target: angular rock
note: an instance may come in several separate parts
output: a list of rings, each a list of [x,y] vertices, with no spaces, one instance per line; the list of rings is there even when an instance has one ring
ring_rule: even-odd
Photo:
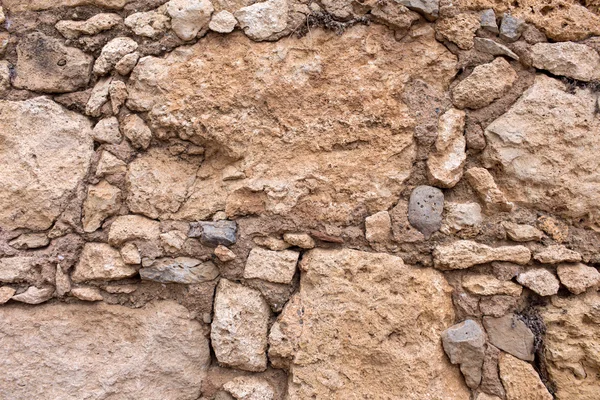
[[[483,317],[483,324],[487,333],[489,342],[498,348],[523,360],[530,361],[534,361],[534,335],[524,322],[515,315],[510,314],[499,318],[487,317]]]
[[[439,0],[399,0],[399,3],[405,6],[411,10],[415,11],[423,15],[427,20],[432,21],[438,18],[439,12]]]
[[[596,97],[586,90],[575,89],[574,93],[567,90],[561,81],[539,74],[534,83],[508,111],[489,125],[485,131],[487,146],[483,154],[486,163],[499,166],[498,182],[511,196],[515,202],[539,210],[551,211],[559,216],[574,218],[600,214],[600,187],[593,183],[596,168],[600,168],[600,160],[589,149],[600,148],[600,137],[594,133],[600,130],[600,121],[595,115]]]
[[[268,325],[271,314],[270,308],[258,291],[245,287],[222,278],[217,287],[214,303],[214,315],[211,327],[211,343],[219,363],[226,366],[253,372],[264,371],[267,367],[267,356],[266,358]]]
[[[466,158],[466,141],[464,136],[465,118],[465,112],[453,108],[444,113],[440,118],[438,124],[438,133],[435,145],[435,149],[429,156],[427,163],[430,183],[443,188],[451,188],[455,186],[461,178],[463,173],[463,168]]]
[[[539,241],[543,238],[543,233],[539,230],[531,225],[511,223],[512,222],[503,222],[502,225],[504,227],[507,234],[510,239],[517,242]]]
[[[239,25],[247,36],[253,40],[258,41],[268,40],[274,35],[282,31],[287,27],[288,11],[288,5],[287,0],[267,0],[267,1],[256,3],[246,7],[242,7],[234,13],[235,18],[239,21]]]
[[[390,239],[392,231],[392,224],[390,216],[387,211],[381,211],[366,218],[365,219],[365,236],[368,241],[374,243],[385,243]]]
[[[542,215],[537,220],[537,226],[554,240],[559,243],[563,243],[567,241],[569,237],[569,226],[564,222],[558,220],[552,217]]]
[[[299,247],[303,249],[310,249],[315,247],[315,243],[311,236],[305,233],[285,233],[283,237],[284,241],[288,243],[293,246]]]
[[[28,256],[16,256],[14,257],[8,257],[0,258],[0,282],[10,283],[28,281],[32,274],[33,274],[36,263],[36,258]]]
[[[493,296],[487,296],[480,299],[479,304],[479,309],[483,315],[488,316],[500,318],[510,312],[514,312],[517,307],[520,297],[501,295],[495,295]]]
[[[558,280],[553,273],[543,268],[534,268],[518,274],[517,279],[519,283],[535,292],[541,296],[551,296],[557,293],[560,285]]]
[[[66,110],[48,98],[39,97],[25,101],[0,101],[0,171],[0,226],[8,231],[18,228],[37,230],[49,229],[62,210],[68,197],[86,175],[93,152],[93,142],[91,138],[91,126],[88,119],[76,113]]]
[[[465,275],[462,280],[462,286],[468,291],[473,294],[486,296],[499,295],[505,295],[517,297],[521,295],[522,287],[510,281],[502,281],[492,276],[481,274]]]
[[[213,15],[209,24],[209,29],[216,32],[221,33],[228,33],[232,32],[237,24],[237,21],[233,14],[226,10],[223,10]]]
[[[474,46],[475,50],[495,56],[506,56],[511,58],[519,62],[519,56],[512,51],[507,47],[491,39],[483,38],[474,38]]]
[[[88,188],[87,196],[83,206],[83,216],[82,221],[84,232],[93,232],[100,228],[104,220],[110,216],[117,214],[121,205],[121,190],[105,181],[101,182]]]
[[[219,274],[218,268],[211,262],[203,262],[199,260],[187,257],[179,257],[177,258],[165,258],[157,259],[148,266],[139,270],[140,275],[143,280],[149,280],[164,283],[170,283],[193,284],[205,282],[215,279]]]
[[[314,249],[304,255],[301,266],[304,272],[301,276],[299,296],[301,307],[288,307],[279,319],[279,340],[271,340],[270,354],[292,354],[287,396],[291,399],[324,398],[400,398],[411,400],[439,397],[442,392],[444,399],[465,399],[470,397],[458,370],[450,366],[439,343],[440,333],[454,322],[454,313],[450,295],[451,289],[441,274],[430,268],[415,268],[404,265],[401,258],[382,253],[369,253],[347,249],[336,250]],[[273,339],[278,335],[271,333]]]
[[[137,35],[155,39],[166,32],[169,27],[169,17],[163,12],[160,7],[159,9],[146,12],[139,12],[131,14],[125,19],[124,23],[128,27]]]
[[[273,387],[264,379],[258,377],[246,376],[240,376],[224,384],[223,387],[227,392],[233,395],[236,400],[273,400],[275,397],[275,393]]]
[[[244,278],[250,279],[258,278],[270,282],[287,284],[291,282],[296,270],[296,266],[299,258],[300,253],[295,251],[288,250],[278,251],[274,251],[257,248],[253,248],[250,253],[247,259],[244,271]]]
[[[480,19],[476,14],[463,13],[439,19],[435,25],[437,34],[438,33],[444,38],[455,44],[462,50],[468,50],[473,48],[475,33],[480,26]]]
[[[92,302],[99,301],[103,301],[103,297],[101,294],[99,289],[94,287],[79,287],[77,288],[73,288],[70,293],[75,297],[79,299],[79,300]]]
[[[203,243],[215,246],[220,245],[229,246],[236,243],[237,226],[236,221],[222,220],[213,222],[207,221],[194,222],[190,223],[190,230],[188,234],[189,237],[200,237]]]
[[[493,212],[498,211],[511,211],[513,207],[513,203],[509,202],[502,191],[497,186],[493,177],[486,168],[473,167],[469,169],[464,173],[469,183],[485,206],[488,210]]]
[[[557,267],[557,273],[561,282],[571,293],[578,294],[584,293],[588,288],[596,286],[600,283],[600,273],[596,268],[580,263],[574,264],[562,264]]]
[[[16,88],[47,93],[62,93],[75,91],[86,87],[90,78],[93,58],[76,48],[64,46],[62,41],[46,36],[39,32],[34,32],[20,39],[17,48],[17,54],[16,75],[12,83]]]
[[[55,277],[55,286],[56,290],[55,295],[58,297],[63,297],[70,292],[72,287],[70,278],[68,272],[65,272],[59,263],[56,268]]]
[[[489,246],[468,240],[458,240],[446,245],[439,245],[433,250],[434,264],[435,267],[442,270],[465,269],[478,264],[488,263],[494,261],[507,261],[522,265],[527,263],[531,258],[531,253],[529,249],[523,246],[504,246],[493,248]]]
[[[513,42],[517,41],[520,37],[525,28],[525,23],[524,21],[509,14],[505,13],[503,16],[500,28],[500,38],[508,42]]]
[[[83,21],[66,20],[62,20],[56,23],[55,27],[66,39],[76,39],[82,35],[95,35],[101,32],[112,28],[122,22],[123,20],[118,14],[108,13],[101,13],[95,15],[88,19]]]
[[[46,234],[42,233],[31,233],[27,234],[23,234],[9,242],[9,245],[14,248],[21,250],[33,249],[47,246],[50,242],[50,240]]]
[[[452,233],[460,231],[466,228],[476,227],[481,225],[483,221],[483,218],[481,214],[481,206],[476,203],[445,203],[444,208],[444,219],[442,227],[442,231],[445,232]]]
[[[130,141],[135,148],[142,149],[147,149],[150,144],[152,137],[152,133],[150,129],[143,120],[136,114],[131,114],[122,119],[122,132]]]
[[[269,361],[274,368],[289,369],[297,348],[301,333],[302,328],[298,321],[301,317],[303,313],[301,299],[298,292],[289,299],[281,313],[271,327],[268,338],[269,349],[268,350]]]
[[[167,11],[171,18],[171,23],[172,29],[180,39],[186,41],[194,39],[199,32],[205,30],[211,19],[211,16],[214,10],[212,3],[208,0],[170,0],[167,4]]]
[[[85,112],[86,114],[94,117],[98,117],[102,115],[103,107],[107,102],[109,97],[109,90],[112,80],[111,76],[98,81],[92,90],[89,98],[85,108]]]
[[[233,260],[237,257],[235,253],[228,248],[222,245],[219,245],[215,248],[214,253],[220,261],[224,262],[228,262]]]
[[[484,29],[493,33],[499,33],[499,30],[496,19],[496,15],[493,9],[487,9],[482,11],[480,15],[480,26]]]
[[[16,399],[42,399],[109,398],[114,396],[152,400],[177,399],[197,399],[210,362],[210,349],[201,324],[193,319],[185,308],[173,302],[153,302],[141,308],[134,309],[116,305],[79,303],[75,304],[56,303],[30,307],[14,304],[0,308],[0,356],[3,361],[0,367],[3,383],[0,388],[0,397]]]
[[[140,240],[149,241],[158,240],[160,233],[160,226],[159,222],[137,215],[127,215],[117,217],[111,224],[108,236],[108,240],[111,245],[119,245],[132,240]]]
[[[551,245],[537,252],[533,255],[534,259],[542,263],[549,264],[555,264],[565,262],[578,262],[582,260],[582,256],[577,252],[569,249],[562,245]]]
[[[420,231],[427,239],[435,232],[440,229],[442,220],[442,215],[444,207],[444,195],[441,190],[430,186],[418,186],[412,192],[409,200],[408,213],[408,219],[411,225]]]
[[[254,238],[253,237],[253,241],[256,245],[268,248],[270,250],[277,251],[287,249],[292,246],[286,242],[280,239],[275,238],[270,236],[258,236]]]
[[[484,361],[482,369],[482,381],[479,389],[484,392],[497,396],[503,400],[505,397],[505,393],[499,374],[498,361],[501,351],[487,342]]]
[[[9,62],[5,60],[0,60],[0,95],[5,96],[11,88],[11,66]],[[0,56],[2,53],[1,48],[0,50]],[[0,36],[0,42],[3,40]]]
[[[127,243],[121,248],[120,253],[123,260],[127,264],[141,264],[141,256],[137,247],[134,243]]]
[[[110,117],[101,120],[97,123],[92,132],[92,135],[95,141],[102,143],[106,143],[117,144],[121,142],[122,136],[119,129],[119,125],[118,121],[116,117]]]
[[[121,160],[116,157],[108,151],[102,151],[96,170],[96,177],[100,178],[106,176],[118,174],[125,174],[127,168],[127,164]]]
[[[109,95],[113,114],[117,115],[127,99],[128,95],[127,88],[125,83],[119,80],[113,80],[109,87]],[[117,66],[114,67],[117,69]]]
[[[43,303],[51,299],[53,296],[55,289],[51,286],[46,286],[39,288],[34,286],[30,286],[26,291],[20,294],[12,296],[12,300],[28,304],[35,305]]]
[[[554,75],[563,76],[586,82],[600,80],[600,54],[587,45],[570,42],[563,42],[561,43],[539,43],[532,46],[530,55],[533,67],[549,71]]]
[[[138,44],[133,39],[126,37],[117,37],[109,42],[103,47],[100,55],[96,60],[93,69],[94,74],[99,75],[104,75],[111,71],[119,60],[126,55],[133,52],[138,48]]]
[[[104,243],[85,243],[79,262],[76,266],[72,276],[72,280],[77,283],[92,280],[116,280],[130,277],[136,274],[137,270],[133,267],[125,264],[117,250]]]
[[[520,265],[509,262],[492,262],[492,269],[494,274],[498,279],[503,280],[510,280],[518,275],[523,267],[520,266]]]
[[[477,388],[480,384],[482,376],[482,367],[484,359],[485,334],[479,325],[474,320],[467,320],[449,328],[442,333],[442,342],[444,350],[453,364],[460,364],[460,368],[468,387],[473,388]]]
[[[542,382],[539,376],[531,364],[514,357],[509,354],[502,353],[499,358],[499,362],[500,376],[504,387],[506,391],[506,400],[519,400],[523,399],[534,400],[552,400],[553,396],[548,391]]]
[[[115,71],[123,76],[129,75],[136,65],[140,57],[139,53],[134,52],[129,54],[124,55],[115,65]]]
[[[465,108],[478,109],[487,106],[497,99],[504,95],[512,87],[518,76],[515,71],[505,59],[501,57],[497,57],[493,62],[477,66],[469,76],[452,89],[453,104],[460,109]]]
[[[166,251],[176,252],[184,247],[187,236],[184,232],[173,230],[162,234],[161,233],[160,237],[163,247]]]
[[[13,288],[8,286],[3,286],[1,287],[0,288],[0,304],[4,304],[10,300],[15,293],[17,291]]]

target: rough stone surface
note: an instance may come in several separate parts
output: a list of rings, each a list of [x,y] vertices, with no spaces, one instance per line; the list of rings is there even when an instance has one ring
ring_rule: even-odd
[[[569,249],[562,245],[551,245],[539,251],[534,254],[534,259],[542,263],[549,264],[555,264],[565,262],[578,262],[582,260],[581,255],[577,252]]]
[[[98,229],[106,218],[117,213],[120,208],[121,194],[121,190],[105,181],[101,182],[88,188],[87,196],[83,206],[83,216],[82,221],[84,232],[93,232]]]
[[[513,209],[513,204],[507,200],[503,192],[498,187],[493,177],[487,169],[478,167],[474,167],[469,169],[464,173],[469,183],[472,187],[487,209],[491,211],[509,211]]]
[[[519,61],[519,56],[516,54],[506,46],[491,39],[483,38],[474,38],[474,48],[478,51],[493,55],[494,56],[507,56],[515,60]]]
[[[284,30],[287,25],[288,4],[286,0],[267,0],[267,1],[256,3],[240,9],[233,14],[238,21],[240,26],[248,37],[254,40],[260,41],[269,39],[274,35]]]
[[[72,288],[70,292],[72,295],[80,300],[85,301],[94,302],[103,300],[103,297],[98,288],[92,287],[79,287],[77,288]]]
[[[118,174],[122,174],[124,175],[127,169],[127,166],[125,162],[119,159],[109,152],[107,151],[102,151],[96,170],[96,177],[100,178],[103,177]]]
[[[0,101],[0,171],[0,226],[6,230],[21,228],[44,230],[50,228],[60,213],[67,198],[87,172],[93,150],[90,122],[84,117],[63,108],[49,99],[41,97],[25,101]]]
[[[43,398],[64,399],[93,397],[102,398],[114,397],[115,393],[126,398],[194,400],[198,398],[210,359],[208,343],[198,322],[192,320],[185,308],[172,302],[157,302],[140,309],[132,309],[117,305],[95,304],[49,304],[31,308],[14,304],[0,308],[0,315],[3,322],[0,327],[0,356],[3,361],[0,368],[4,383],[0,386],[0,397],[14,399]],[[41,363],[47,368],[37,368]]]
[[[51,299],[55,290],[53,286],[46,286],[39,288],[34,286],[30,286],[27,290],[22,293],[13,296],[11,299],[15,301],[33,305],[37,305],[45,302]]]
[[[506,392],[506,400],[513,400],[529,399],[533,400],[552,400],[553,396],[548,391],[542,382],[539,376],[531,364],[514,357],[509,354],[502,353],[499,358],[499,362],[500,376]]]
[[[580,294],[586,291],[588,288],[596,286],[600,283],[600,273],[596,268],[580,263],[574,264],[560,264],[557,268],[557,273],[562,284],[571,292],[575,294]]]
[[[225,246],[221,245],[219,245],[215,248],[214,253],[220,261],[224,262],[228,262],[233,260],[237,257],[235,253]]]
[[[476,388],[480,385],[482,374],[482,367],[484,359],[485,333],[475,321],[471,320],[467,320],[445,330],[442,334],[442,342],[444,350],[453,364],[460,364],[460,368],[462,373],[465,378],[467,386],[471,388]]]
[[[543,238],[543,233],[539,230],[531,225],[519,224],[509,222],[505,222],[502,224],[505,229],[508,237],[512,240],[518,242],[539,241]]]
[[[152,38],[156,38],[165,32],[169,26],[169,18],[160,7],[159,9],[146,12],[140,12],[131,14],[125,19],[124,23],[128,27],[137,35]]]
[[[467,50],[472,49],[474,45],[474,41],[475,33],[480,26],[480,18],[475,14],[462,13],[451,17],[443,18],[437,21],[436,26],[436,30],[441,36],[457,45],[460,49]]]
[[[0,282],[12,283],[17,282],[28,281],[31,276],[34,272],[36,257],[22,256],[16,256],[14,257],[8,257],[0,258]]]
[[[442,191],[436,188],[428,186],[418,186],[412,191],[409,202],[408,211],[408,220],[410,224],[421,232],[427,238],[440,229],[442,220],[442,215],[444,207],[444,195]]]
[[[119,245],[132,240],[143,240],[147,241],[158,240],[160,233],[158,222],[138,215],[127,215],[117,217],[110,226],[108,237],[109,243],[113,245]]]
[[[477,227],[481,225],[483,221],[483,218],[481,212],[481,206],[476,203],[450,203],[446,202],[444,206],[444,218],[442,228],[441,230],[445,233],[457,232],[464,229]]]
[[[405,6],[410,9],[418,12],[423,15],[426,19],[431,21],[436,19],[439,14],[439,0],[399,0],[399,3]]]
[[[79,261],[72,275],[73,282],[81,282],[93,280],[116,280],[126,278],[136,274],[137,270],[133,267],[124,263],[118,251],[107,244],[101,243],[87,243],[84,247]]]
[[[285,233],[283,237],[284,241],[290,244],[290,245],[298,247],[304,249],[310,249],[316,246],[315,242],[311,236],[305,233]]]
[[[485,131],[488,144],[484,153],[489,161],[502,167],[502,173],[497,175],[498,183],[505,192],[510,192],[511,200],[542,210],[551,210],[560,215],[573,218],[591,214],[594,219],[599,212],[600,186],[593,179],[599,160],[593,153],[582,149],[600,148],[600,138],[595,134],[600,128],[600,122],[595,113],[595,96],[586,90],[576,89],[574,93],[569,93],[562,82],[539,74],[535,82],[507,112],[489,125]]]
[[[10,300],[15,293],[17,291],[13,288],[8,286],[3,286],[1,287],[0,288],[0,304],[4,304]]]
[[[138,270],[142,279],[164,283],[171,283],[192,284],[205,282],[215,279],[219,274],[218,268],[211,262],[203,262],[199,260],[187,257],[180,257],[176,258],[163,258],[155,260],[150,265]]]
[[[56,23],[55,27],[66,39],[75,39],[83,35],[95,35],[103,31],[109,30],[120,23],[122,19],[118,14],[108,13],[101,13],[95,15],[88,19],[83,21],[66,20],[62,20]]]
[[[253,248],[250,253],[246,262],[244,273],[244,278],[249,279],[256,278],[275,283],[290,283],[295,273],[298,260],[300,253],[291,250],[275,251],[267,250],[259,248]]]
[[[519,18],[517,18],[509,14],[505,13],[502,18],[502,21],[500,27],[500,38],[508,42],[513,42],[517,41],[520,37],[525,28],[525,21]]]
[[[109,42],[103,47],[100,55],[95,61],[93,69],[94,74],[99,75],[104,75],[111,71],[119,60],[126,55],[133,52],[138,48],[138,44],[133,39],[126,37],[117,37]]]
[[[141,264],[141,256],[137,247],[134,243],[127,243],[121,248],[120,253],[123,260],[127,264]]]
[[[235,221],[222,220],[213,222],[205,221],[190,224],[190,231],[188,234],[189,237],[200,237],[203,243],[215,246],[220,245],[228,246],[236,243],[237,239],[237,225]]]
[[[501,351],[491,344],[487,343],[486,345],[485,356],[482,368],[482,381],[479,389],[483,392],[503,398],[505,398],[505,391],[500,378],[499,374],[498,361]]]
[[[134,147],[144,149],[149,147],[152,137],[152,133],[150,129],[143,120],[136,114],[130,114],[123,119],[122,124],[122,133],[130,140]]]
[[[188,41],[194,39],[199,32],[205,29],[209,22],[214,9],[212,3],[208,0],[172,0],[167,3],[167,12],[171,18],[171,27],[175,33],[181,40]]]
[[[452,94],[454,105],[459,108],[465,108],[478,109],[487,106],[500,97],[507,93],[517,79],[517,73],[504,58],[499,57],[490,63],[477,66],[469,76],[452,89]]]
[[[486,9],[481,12],[480,17],[480,27],[493,33],[499,33],[499,29],[497,23],[495,11],[492,9]]]
[[[524,322],[515,315],[506,315],[500,318],[484,317],[483,322],[490,343],[496,347],[523,360],[534,361],[534,335]]]
[[[47,235],[43,233],[31,233],[27,234],[23,234],[9,242],[9,245],[14,248],[21,250],[33,249],[47,246],[50,242],[50,241]]]
[[[365,235],[366,239],[370,242],[379,243],[384,243],[389,240],[392,232],[392,224],[390,216],[387,211],[381,211],[377,213],[370,216],[365,219]]]
[[[237,21],[233,14],[226,10],[223,10],[213,15],[209,24],[209,28],[213,31],[220,33],[228,33],[232,32],[237,24]]]
[[[488,263],[494,261],[507,261],[519,264],[526,264],[531,258],[531,253],[529,249],[523,246],[504,246],[493,248],[487,245],[468,240],[459,240],[447,245],[440,245],[436,247],[433,253],[435,267],[442,270],[465,269],[478,264]]]
[[[521,273],[517,277],[517,281],[522,285],[532,290],[541,296],[549,296],[554,295],[558,292],[560,284],[558,280],[553,273],[543,268],[534,268]]]
[[[590,47],[585,45],[571,42],[563,42],[559,43],[539,43],[532,46],[530,58],[534,67],[548,71],[554,75],[564,76],[575,79],[587,82],[596,80],[600,80],[600,54]]]
[[[430,268],[415,268],[404,265],[402,259],[382,253],[367,253],[349,249],[337,250],[313,249],[304,256],[301,267],[303,271],[299,293],[301,308],[288,307],[280,317],[279,341],[271,341],[270,353],[293,354],[288,393],[289,399],[322,398],[346,398],[370,396],[399,397],[410,399],[434,398],[442,393],[445,399],[467,399],[469,394],[456,369],[450,366],[439,343],[441,333],[455,321],[450,296],[451,290],[441,274]],[[411,352],[406,346],[416,349]]]
[[[464,135],[465,119],[465,112],[453,108],[444,113],[440,118],[438,124],[438,133],[435,145],[435,150],[429,156],[427,163],[430,183],[443,188],[451,188],[455,186],[461,178],[463,174],[463,167],[466,160],[466,140]]]
[[[256,377],[238,377],[223,385],[223,387],[228,393],[232,394],[235,399],[240,400],[273,400],[275,395],[273,388],[266,380]]]
[[[116,117],[110,117],[101,120],[96,124],[92,132],[93,137],[95,141],[102,143],[106,143],[117,144],[121,142],[122,138],[119,127],[119,123]]]
[[[38,92],[51,93],[61,93],[74,91],[86,86],[90,78],[93,58],[78,49],[66,46],[59,40],[46,36],[38,31],[28,35],[20,40],[17,49],[18,58],[16,68],[16,75],[13,82],[15,87]]]
[[[483,274],[466,275],[462,281],[462,286],[471,293],[484,296],[499,295],[520,296],[522,291],[522,287],[510,281],[502,281],[492,276]]]

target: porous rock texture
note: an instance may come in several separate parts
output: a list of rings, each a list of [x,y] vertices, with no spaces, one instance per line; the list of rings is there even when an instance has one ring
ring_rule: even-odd
[[[555,0],[401,0],[397,1],[303,0],[0,0],[0,399],[162,399],[166,400],[443,399],[597,399],[600,388],[598,379],[600,198],[600,7],[597,1]]]

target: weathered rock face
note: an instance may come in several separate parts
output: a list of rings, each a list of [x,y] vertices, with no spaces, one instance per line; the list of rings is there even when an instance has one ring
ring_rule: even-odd
[[[590,212],[594,219],[600,212],[599,205],[600,188],[595,179],[599,161],[591,149],[600,148],[600,120],[595,113],[595,96],[589,90],[577,89],[571,95],[560,81],[539,75],[532,87],[528,89],[509,111],[489,125],[485,132],[488,145],[485,152],[488,161],[501,167],[504,172],[498,176],[498,183],[506,193],[510,193],[510,199],[525,204],[569,217],[579,217]]]
[[[60,213],[67,198],[86,174],[93,150],[91,135],[91,123],[84,117],[65,109],[49,99],[40,97],[30,100],[18,102],[0,101],[0,167],[0,225],[5,229],[26,228],[36,230],[43,230],[49,228]]]
[[[198,398],[210,359],[208,343],[202,332],[200,323],[191,320],[186,309],[172,302],[158,302],[137,310],[115,305],[95,304],[49,304],[32,308],[14,304],[1,307],[0,346],[2,384],[0,388],[0,397],[16,399],[40,398],[73,399],[85,397],[108,398],[116,396],[124,398],[169,399],[194,400]],[[46,368],[37,368],[42,363]]]
[[[450,289],[441,274],[431,269],[421,269],[405,266],[400,258],[381,253],[368,253],[351,250],[326,250],[316,249],[309,252],[303,259],[301,265],[303,272],[300,285],[300,297],[302,312],[291,317],[295,322],[295,329],[287,328],[290,332],[298,332],[298,337],[290,343],[298,343],[293,356],[288,392],[290,399],[321,398],[347,398],[368,396],[401,397],[412,399],[432,398],[467,399],[468,394],[457,369],[450,366],[443,353],[439,340],[441,332],[453,323],[454,316],[449,295]],[[419,351],[407,351],[413,347]]]
[[[334,40],[334,34],[317,31],[310,39],[311,46],[319,46],[319,53],[292,50],[294,46],[308,46],[308,39],[287,38],[275,43],[253,44],[241,34],[234,33],[225,40],[212,35],[193,47],[179,49],[163,59],[149,57],[142,59],[134,71],[129,88],[129,107],[150,111],[150,119],[158,131],[167,131],[214,148],[234,159],[239,159],[245,179],[225,182],[212,178],[197,181],[178,214],[182,218],[204,218],[231,205],[239,198],[257,203],[256,208],[237,214],[262,212],[303,216],[305,221],[315,220],[345,222],[352,219],[352,213],[363,206],[373,213],[394,204],[410,169],[414,152],[412,129],[415,122],[408,106],[398,99],[408,79],[421,79],[439,90],[446,87],[455,70],[455,58],[434,40],[431,34],[420,36],[401,44],[395,41],[391,32],[379,26],[368,27],[356,26]],[[200,170],[203,175],[217,172],[224,167],[212,162],[210,156]],[[264,105],[248,113],[248,106],[259,97]],[[376,39],[379,45],[371,49],[368,38]],[[202,86],[204,90],[192,96],[193,87]],[[348,70],[354,70],[354,78],[347,74]],[[309,212],[302,204],[312,204]],[[354,82],[370,82],[365,86]]]

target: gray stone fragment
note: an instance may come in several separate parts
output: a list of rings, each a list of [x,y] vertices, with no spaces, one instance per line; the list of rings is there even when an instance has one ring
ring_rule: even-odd
[[[444,196],[442,190],[429,186],[417,186],[411,194],[409,202],[408,217],[410,224],[421,232],[427,239],[441,227],[444,202]]]
[[[200,237],[203,243],[216,246],[220,244],[225,246],[229,246],[236,243],[237,224],[234,221],[224,220],[218,221],[206,221],[192,222],[190,225],[190,230],[187,237],[195,238]]]
[[[510,314],[499,318],[488,317],[484,317],[483,321],[490,343],[502,350],[510,354],[523,360],[530,361],[534,361],[534,335],[524,322],[515,315]]]
[[[427,20],[432,21],[438,18],[439,14],[439,0],[399,0],[398,3],[405,6],[411,10],[415,11],[423,15]]]
[[[517,41],[520,37],[526,26],[524,21],[513,16],[509,14],[505,13],[503,17],[502,22],[500,28],[500,38],[508,42],[513,42]]]
[[[480,18],[480,23],[482,28],[491,32],[495,33],[499,33],[499,31],[494,10],[492,9],[488,9],[483,11],[482,12]]]
[[[139,273],[143,280],[149,280],[164,283],[171,283],[192,284],[205,282],[215,279],[219,274],[218,268],[211,262],[203,262],[199,260],[187,257],[179,257],[177,258],[162,258],[154,261],[150,266],[140,269]]]
[[[496,42],[494,40],[485,38],[474,38],[474,48],[478,51],[496,56],[507,56],[515,60],[519,61],[519,56],[512,51],[506,46]]]
[[[442,341],[443,347],[452,364],[460,364],[460,369],[465,378],[466,384],[471,388],[477,388],[481,382],[482,372],[482,367],[484,359],[485,334],[479,325],[472,320],[467,320],[449,328],[442,333]]]

